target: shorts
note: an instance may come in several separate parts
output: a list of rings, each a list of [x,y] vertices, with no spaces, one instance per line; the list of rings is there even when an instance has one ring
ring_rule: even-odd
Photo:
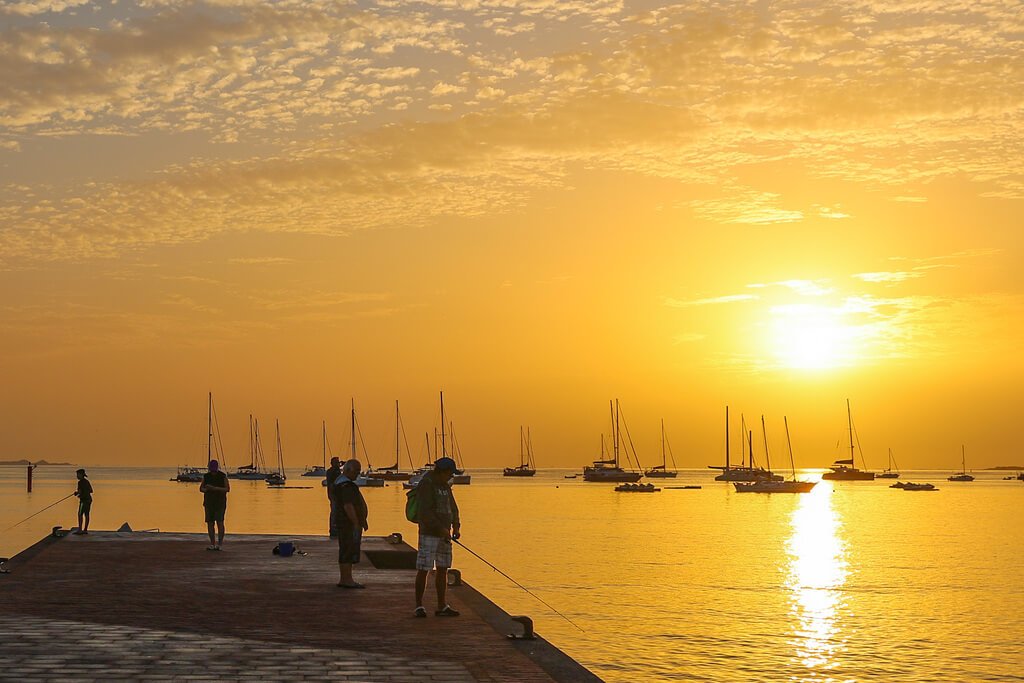
[[[86,516],[90,514],[92,502],[92,498],[88,499],[80,499],[79,510],[79,516]]]
[[[425,572],[435,568],[440,569],[449,569],[452,565],[452,541],[443,538],[424,534],[420,532],[418,539],[418,550],[416,562],[416,568]]]
[[[205,510],[205,520],[207,523],[216,522],[224,523],[226,509],[226,505],[221,506],[204,506]]]
[[[360,553],[362,532],[362,528],[345,524],[338,527],[338,536],[339,550],[338,561],[342,564],[356,564],[360,562]]]

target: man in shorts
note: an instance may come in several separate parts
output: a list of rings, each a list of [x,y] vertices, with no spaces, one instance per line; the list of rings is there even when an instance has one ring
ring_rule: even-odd
[[[368,530],[367,517],[368,513],[367,506],[356,481],[361,471],[361,462],[352,458],[343,465],[340,476],[336,479],[334,489],[337,532],[339,547],[339,564],[340,576],[337,587],[349,589],[363,589],[365,586],[355,581],[352,575],[352,565],[360,562],[361,539],[363,531]]]
[[[447,573],[452,564],[452,540],[460,538],[460,521],[459,512],[451,487],[451,479],[457,471],[455,460],[443,456],[434,463],[433,470],[424,475],[416,489],[418,513],[417,518],[419,528],[416,584],[416,607],[414,613],[415,617],[426,617],[427,613],[422,603],[429,571],[435,570],[435,585],[437,596],[437,608],[434,616],[455,617],[460,613],[446,603]]]
[[[77,469],[76,476],[78,480],[77,488],[74,494],[79,498],[78,525],[78,530],[72,533],[76,535],[87,535],[90,519],[93,489],[84,469]]]
[[[204,495],[205,520],[207,524],[210,544],[206,550],[220,551],[222,546],[225,534],[225,518],[227,498],[227,494],[230,490],[230,485],[227,475],[219,469],[219,464],[217,460],[210,460],[208,467],[208,472],[204,474],[200,490]],[[215,538],[215,523],[217,527],[217,535]]]

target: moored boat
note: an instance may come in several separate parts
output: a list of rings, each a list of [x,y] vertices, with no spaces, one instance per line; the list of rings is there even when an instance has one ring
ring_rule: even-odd
[[[784,477],[769,472],[763,468],[756,466],[754,462],[752,443],[752,431],[746,430],[745,421],[741,420],[741,424],[744,440],[741,449],[741,463],[738,467],[730,463],[730,438],[729,407],[726,405],[725,420],[725,466],[708,466],[709,469],[721,470],[720,474],[715,477],[715,481],[736,482],[783,481]],[[750,461],[748,466],[746,458],[748,445],[750,454]]]
[[[503,476],[508,477],[533,477],[536,473],[536,469],[533,463],[532,442],[528,435],[528,432],[524,434],[523,426],[520,426],[520,465],[513,467],[507,467],[503,469]]]
[[[644,472],[644,477],[653,478],[676,478],[678,473],[674,459],[674,454],[671,453],[671,448],[666,435],[664,424],[664,418],[661,421],[661,441],[662,461],[662,465],[656,465]],[[672,470],[667,469],[666,454],[666,445],[673,464]]]
[[[749,492],[760,493],[806,493],[811,491],[818,482],[797,480],[795,473],[795,462],[788,427],[788,420],[784,415],[784,420],[787,442],[791,464],[792,479],[780,481],[770,479],[746,483],[739,482],[733,483],[737,493]],[[770,456],[764,422],[764,415],[761,419],[764,439],[766,461],[769,473],[771,473],[770,464]]]
[[[619,465],[620,429],[620,413],[618,400],[616,398],[613,408],[611,403],[613,439],[612,459],[606,459],[603,434],[601,438],[601,459],[594,461],[591,466],[583,467],[583,477],[586,482],[619,483],[631,483],[639,481],[642,475],[640,472],[626,470]]]
[[[888,465],[884,471],[876,474],[876,478],[883,479],[898,479],[900,476],[891,448],[888,448]]]
[[[974,481],[975,477],[967,473],[965,463],[965,448],[962,444],[962,468],[960,473],[947,477],[947,480],[953,482],[969,482]]]
[[[846,459],[835,460],[830,467],[830,471],[822,475],[822,480],[841,481],[873,481],[876,473],[856,468],[854,461],[854,430],[849,398],[847,399],[850,458]],[[861,456],[863,461],[863,452]]]

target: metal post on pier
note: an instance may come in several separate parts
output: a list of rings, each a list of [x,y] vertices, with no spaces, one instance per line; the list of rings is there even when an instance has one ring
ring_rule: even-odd
[[[27,467],[27,492],[30,493],[32,492],[32,487],[33,471],[36,465],[30,464]]]

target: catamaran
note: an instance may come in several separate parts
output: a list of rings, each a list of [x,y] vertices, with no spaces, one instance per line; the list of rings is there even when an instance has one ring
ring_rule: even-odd
[[[628,471],[622,468],[619,463],[620,431],[620,413],[619,402],[616,398],[613,405],[610,400],[610,411],[612,415],[613,458],[607,461],[606,456],[603,435],[601,441],[602,446],[601,459],[593,462],[591,466],[584,467],[583,472],[584,480],[588,482],[624,483],[633,483],[639,481],[642,475],[639,471]]]
[[[971,475],[967,473],[965,465],[965,448],[962,444],[962,468],[960,473],[947,477],[947,480],[953,482],[967,482],[974,481],[975,478]]]
[[[763,468],[755,466],[752,445],[752,432],[747,431],[745,423],[741,421],[743,434],[746,442],[749,446],[750,456],[749,465],[745,461],[746,450],[742,451],[741,465],[737,467],[730,464],[730,438],[729,409],[726,405],[725,418],[725,466],[707,466],[711,469],[721,470],[720,474],[715,477],[715,481],[740,482],[752,482],[769,480],[782,481],[783,477],[779,475],[775,475]]]
[[[787,419],[784,415],[784,420],[788,449],[791,462],[792,479],[780,481],[770,479],[747,483],[735,482],[734,486],[738,493],[746,492],[769,493],[805,493],[811,491],[817,482],[796,480],[795,466]],[[761,419],[764,438],[766,463],[770,474],[770,457],[763,414]]]
[[[847,399],[848,417],[849,445],[850,458],[837,460],[830,467],[831,471],[822,475],[822,480],[845,481],[870,481],[875,479],[875,472],[857,469],[854,463],[854,430],[849,398]],[[863,453],[861,452],[862,464],[863,462]]]
[[[900,474],[893,455],[891,447],[888,450],[888,465],[882,473],[875,474],[876,478],[885,479],[899,479]]]
[[[279,425],[279,421],[275,419],[276,442],[277,460],[277,470],[267,474],[266,481],[269,486],[283,486],[286,482],[286,476],[283,461],[283,451]]]
[[[508,477],[533,477],[536,473],[536,468],[534,462],[532,448],[532,443],[528,431],[524,433],[523,426],[520,426],[520,464],[515,467],[506,467],[503,471],[503,476]]]
[[[661,421],[661,448],[663,461],[661,465],[656,465],[645,471],[643,476],[650,478],[676,478],[678,473],[674,459],[674,454],[671,453],[671,448],[666,435],[664,424],[664,418]],[[668,448],[668,452],[671,457],[673,464],[673,470],[667,470],[666,457],[666,445]]]

